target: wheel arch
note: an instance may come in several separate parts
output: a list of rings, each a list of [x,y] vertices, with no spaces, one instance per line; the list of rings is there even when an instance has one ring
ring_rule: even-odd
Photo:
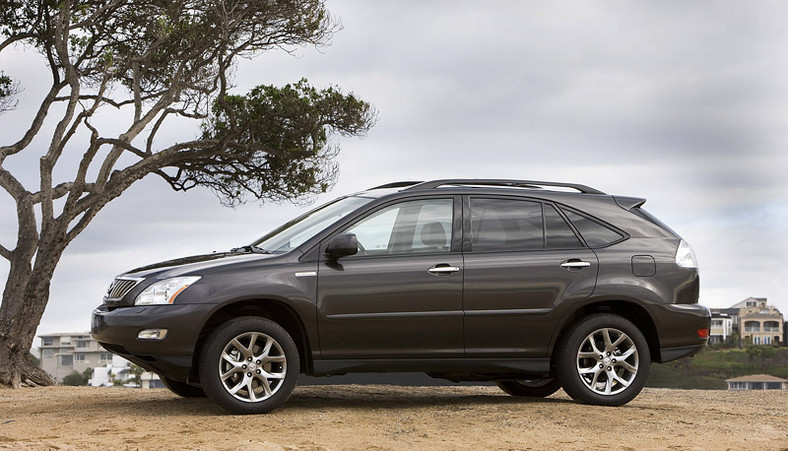
[[[225,305],[213,313],[202,327],[195,346],[189,378],[190,381],[199,382],[198,366],[204,344],[210,334],[219,326],[230,319],[242,316],[256,316],[265,318],[275,322],[287,331],[293,339],[298,349],[301,372],[311,373],[312,363],[311,349],[308,336],[302,320],[294,310],[283,302],[273,299],[262,298],[241,300]]]
[[[559,326],[559,330],[551,344],[550,354],[551,358],[551,369],[554,365],[555,353],[560,343],[569,333],[574,325],[582,318],[599,313],[606,313],[619,315],[633,323],[643,334],[647,341],[652,362],[657,360],[660,354],[659,336],[654,320],[645,308],[636,302],[625,300],[611,299],[609,300],[597,300],[579,307],[564,317],[563,323]]]

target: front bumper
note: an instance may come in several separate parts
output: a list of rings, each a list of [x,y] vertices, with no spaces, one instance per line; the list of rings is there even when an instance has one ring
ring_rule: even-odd
[[[213,305],[209,304],[175,304],[168,305],[140,306],[110,309],[103,305],[95,309],[92,314],[91,325],[92,336],[106,349],[158,374],[179,381],[186,381],[192,362],[201,329],[210,315]],[[139,332],[146,329],[168,329],[167,337],[161,340],[139,340],[137,336]]]
[[[701,338],[697,335],[700,329],[710,329],[711,314],[708,308],[699,304],[660,304],[650,306],[649,310],[659,333],[659,342],[660,354],[656,360],[659,364],[697,353],[705,347],[708,341],[708,336]]]

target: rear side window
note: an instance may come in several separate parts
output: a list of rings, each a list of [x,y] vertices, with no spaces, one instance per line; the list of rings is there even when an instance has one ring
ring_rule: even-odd
[[[622,234],[588,217],[569,210],[562,210],[586,242],[589,247],[602,247],[619,241],[625,238]]]
[[[525,250],[542,249],[544,245],[544,235],[541,204],[536,202],[504,199],[471,198],[471,209],[472,249],[478,251]]]
[[[580,248],[584,246],[574,232],[553,206],[532,201],[513,199],[471,198],[471,246],[473,251],[536,250],[548,248],[553,249]]]

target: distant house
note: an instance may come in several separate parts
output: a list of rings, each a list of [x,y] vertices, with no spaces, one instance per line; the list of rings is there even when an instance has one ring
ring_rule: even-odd
[[[788,389],[788,379],[779,378],[774,376],[763,374],[759,374],[755,375],[751,375],[725,380],[729,390],[777,390]]]
[[[712,308],[712,324],[710,334],[710,343],[724,342],[729,333],[738,334],[740,340],[739,346],[751,344],[758,345],[785,345],[785,335],[786,335],[784,318],[781,312],[775,307],[768,305],[767,298],[755,297],[749,297],[727,308]]]
[[[39,346],[41,366],[44,370],[59,382],[66,376],[75,371],[81,374],[88,368],[93,368],[93,373],[88,385],[97,386],[112,386],[115,380],[128,383],[132,376],[129,372],[129,366],[130,362],[103,349],[98,343],[88,332],[74,332],[72,333],[56,333],[39,335],[41,341]],[[157,375],[143,372],[142,380],[143,388],[159,388],[163,386]]]
[[[112,354],[101,348],[97,341],[93,339],[88,332],[77,332],[75,333],[57,333],[40,335],[41,342],[39,347],[41,366],[44,370],[59,382],[66,376],[75,371],[82,374],[86,369],[105,365],[112,362]]]
[[[713,311],[712,316],[709,340],[709,344],[725,343],[733,334],[733,318],[727,314],[714,312]]]
[[[767,305],[767,298],[750,298],[742,302],[746,302],[745,306],[739,310],[739,321],[741,329],[740,334],[742,338],[756,345],[782,344],[783,330],[783,316],[777,308]]]

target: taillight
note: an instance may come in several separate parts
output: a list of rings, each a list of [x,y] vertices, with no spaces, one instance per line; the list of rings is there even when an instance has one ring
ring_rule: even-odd
[[[702,339],[707,339],[709,338],[709,334],[710,332],[708,328],[704,328],[706,329],[698,329],[697,332],[698,337]]]
[[[692,248],[683,238],[680,242],[676,252],[675,259],[678,266],[685,268],[698,268],[698,264],[697,259],[694,252]]]

